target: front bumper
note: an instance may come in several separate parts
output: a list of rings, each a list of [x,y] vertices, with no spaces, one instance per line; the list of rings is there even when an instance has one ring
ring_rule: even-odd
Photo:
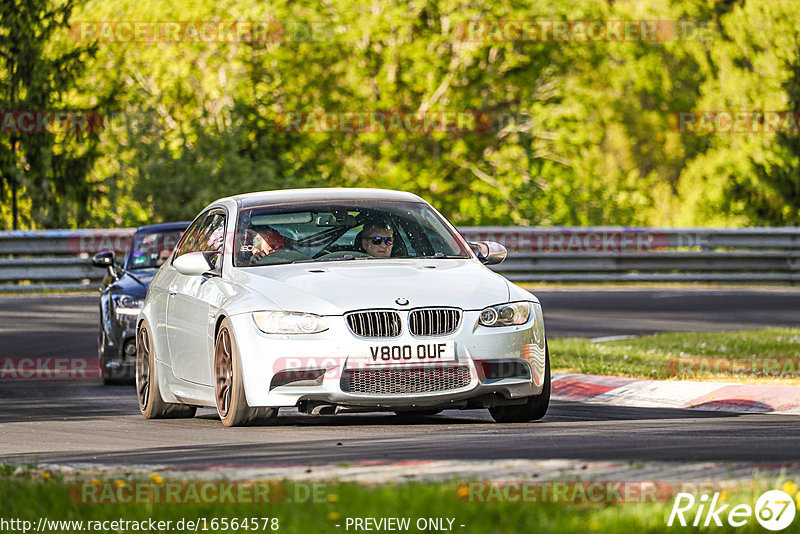
[[[240,354],[247,401],[250,406],[280,407],[325,404],[346,407],[378,409],[472,407],[520,403],[524,398],[542,393],[545,370],[545,338],[541,309],[535,305],[531,319],[524,325],[491,328],[478,325],[479,311],[464,311],[459,328],[450,335],[432,338],[413,337],[405,329],[401,336],[389,340],[358,338],[352,334],[342,316],[324,317],[330,329],[318,334],[296,335],[267,335],[257,329],[250,313],[230,317]],[[390,343],[397,345],[444,342],[453,342],[455,362],[428,364],[400,364],[365,367],[363,362],[372,345]],[[370,378],[358,392],[353,389],[353,375],[360,372]],[[403,324],[407,324],[408,310],[399,310]],[[424,387],[419,385],[420,380],[428,380]],[[457,373],[459,380],[451,380]]]

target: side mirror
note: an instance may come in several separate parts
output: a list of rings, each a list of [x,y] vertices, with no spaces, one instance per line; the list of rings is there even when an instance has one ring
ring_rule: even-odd
[[[507,249],[502,245],[496,242],[488,241],[481,241],[477,242],[469,242],[470,246],[481,263],[488,265],[494,265],[503,262],[507,256]]]
[[[173,261],[172,266],[180,273],[189,276],[199,276],[205,274],[219,275],[218,269],[216,269],[212,257],[218,253],[192,252],[180,256]]]
[[[116,271],[115,266],[115,256],[113,251],[102,251],[93,256],[92,263],[94,266],[107,269],[109,275],[112,279],[116,280],[120,279]]]

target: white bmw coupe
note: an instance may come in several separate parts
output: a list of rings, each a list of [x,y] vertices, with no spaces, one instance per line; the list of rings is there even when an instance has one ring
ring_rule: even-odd
[[[430,415],[446,409],[488,409],[497,422],[526,422],[544,417],[550,398],[550,366],[541,307],[535,297],[484,266],[502,261],[507,253],[500,244],[488,242],[467,243],[447,220],[419,196],[404,192],[364,189],[305,189],[253,193],[220,199],[206,207],[189,226],[170,257],[153,278],[137,322],[136,387],[141,411],[146,418],[193,417],[198,406],[216,407],[223,424],[231,427],[275,418],[280,407],[293,407],[308,414],[329,414],[344,411],[389,411],[409,415]]]

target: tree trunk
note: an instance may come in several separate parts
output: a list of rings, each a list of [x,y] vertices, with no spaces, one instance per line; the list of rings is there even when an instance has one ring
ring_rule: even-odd
[[[17,186],[16,181],[12,181],[11,184],[12,208],[12,230],[18,230],[18,218],[17,195]]]

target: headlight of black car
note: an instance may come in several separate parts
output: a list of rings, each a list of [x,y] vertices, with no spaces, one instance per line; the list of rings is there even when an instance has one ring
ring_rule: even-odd
[[[114,311],[118,319],[126,319],[135,318],[139,313],[143,306],[143,301],[131,296],[122,294],[123,295],[113,295],[112,299],[114,307]]]

